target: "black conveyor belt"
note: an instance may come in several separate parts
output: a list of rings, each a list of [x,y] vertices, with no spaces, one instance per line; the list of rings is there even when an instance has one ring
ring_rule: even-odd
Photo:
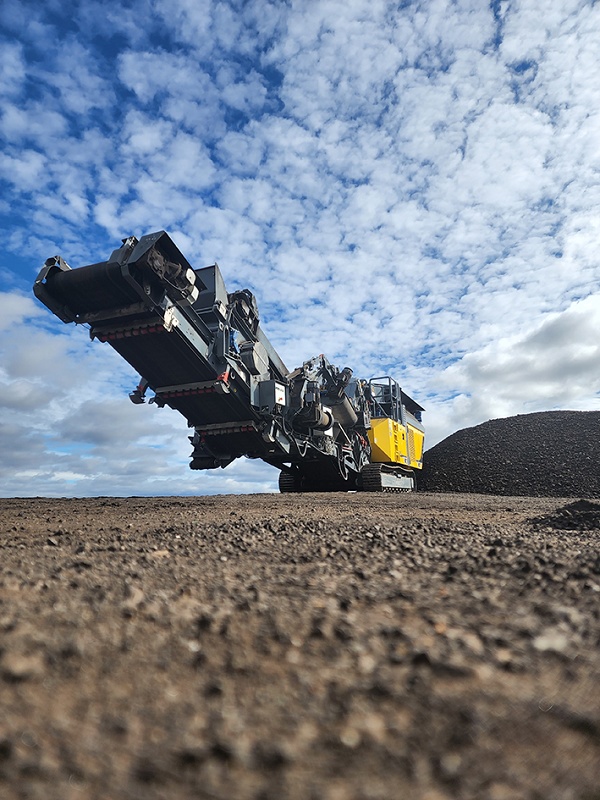
[[[79,316],[85,314],[123,307],[142,300],[140,294],[129,284],[123,278],[121,265],[117,263],[101,262],[96,264],[65,271],[57,271],[47,277],[46,288],[50,295]]]

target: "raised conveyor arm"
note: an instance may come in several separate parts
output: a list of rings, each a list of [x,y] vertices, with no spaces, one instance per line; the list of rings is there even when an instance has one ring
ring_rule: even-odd
[[[246,291],[228,295],[218,265],[194,271],[165,231],[160,231],[137,239],[131,237],[106,261],[72,270],[60,256],[47,260],[34,285],[35,295],[63,321],[90,325],[90,338],[109,343],[143,378],[142,387],[131,393],[135,402],[143,401],[147,387],[155,392],[154,403],[170,406],[180,412],[197,431],[209,430],[213,439],[219,435],[228,437],[227,451],[197,461],[196,466],[216,466],[249,451],[260,453],[267,448],[259,429],[262,419],[257,409],[258,383],[262,380],[285,379],[287,368],[260,328],[254,297]],[[233,341],[240,336],[242,341],[240,349]],[[238,442],[230,441],[235,433]]]

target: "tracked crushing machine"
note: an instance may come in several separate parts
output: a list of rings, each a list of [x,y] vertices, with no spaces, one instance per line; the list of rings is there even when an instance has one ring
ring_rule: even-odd
[[[73,269],[58,255],[48,259],[34,283],[34,295],[65,323],[88,324],[91,338],[108,344],[143,377],[129,397],[136,404],[144,403],[150,390],[149,404],[168,406],[181,413],[193,430],[190,468],[200,470],[224,467],[240,456],[259,458],[280,470],[279,488],[283,492],[353,490],[376,491],[406,491],[415,488],[415,471],[422,467],[424,432],[421,420],[422,409],[391,377],[357,380],[350,368],[338,369],[320,354],[290,373],[260,327],[258,310],[253,294],[246,289],[228,294],[218,264],[194,270],[165,231],[161,231],[138,238],[131,236],[105,261]]]

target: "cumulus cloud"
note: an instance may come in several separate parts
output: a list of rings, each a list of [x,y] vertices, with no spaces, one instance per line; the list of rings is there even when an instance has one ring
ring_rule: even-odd
[[[0,52],[0,87],[3,94],[10,95],[17,95],[21,92],[22,86],[25,76],[25,64],[21,45],[15,42],[11,43],[7,42]]]
[[[471,394],[481,390],[493,393],[505,401],[512,399],[525,404],[542,404],[557,407],[568,405],[586,394],[596,400],[600,389],[600,346],[597,335],[600,323],[600,295],[596,294],[573,304],[565,312],[549,314],[541,324],[522,333],[503,338],[473,354],[468,354],[459,362],[446,370],[445,378],[457,386],[460,380],[471,388]]]
[[[105,259],[124,236],[167,228],[196,267],[219,261],[230,289],[248,286],[257,294],[265,328],[290,369],[320,351],[364,377],[390,372],[426,407],[430,445],[458,428],[492,417],[545,408],[597,408],[597,350],[592,334],[598,322],[599,151],[600,85],[595,77],[600,37],[600,7],[582,0],[480,4],[468,0],[401,3],[327,0],[321,2],[136,0],[117,11],[91,0],[83,0],[70,15],[59,6],[7,0],[0,11],[0,137],[1,216],[7,233],[0,279],[6,284],[0,298],[0,401],[5,409],[3,441],[19,455],[22,479],[6,477],[9,494],[28,484],[28,469],[42,476],[48,492],[141,492],[192,491],[200,477],[187,472],[186,422],[120,403],[135,375],[109,349],[87,342],[84,331],[65,329],[24,294],[44,259],[60,252],[73,267]],[[230,470],[200,476],[205,492],[273,487],[272,469],[241,461]],[[114,440],[98,441],[99,430],[115,432]],[[156,424],[156,445],[146,438]]]
[[[33,298],[12,292],[0,292],[0,330],[5,330],[22,325],[25,320],[34,317],[42,315],[42,309],[35,304]]]

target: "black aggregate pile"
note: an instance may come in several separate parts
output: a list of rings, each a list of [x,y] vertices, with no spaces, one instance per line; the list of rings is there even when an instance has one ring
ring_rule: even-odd
[[[534,413],[493,420],[456,432],[426,452],[424,458],[424,467],[419,483],[419,489],[430,491],[477,493],[500,495],[600,498],[600,411],[551,411]]]
[[[600,530],[600,504],[581,499],[556,510],[553,514],[533,518],[531,522],[536,528],[547,527],[559,530],[590,531]]]

